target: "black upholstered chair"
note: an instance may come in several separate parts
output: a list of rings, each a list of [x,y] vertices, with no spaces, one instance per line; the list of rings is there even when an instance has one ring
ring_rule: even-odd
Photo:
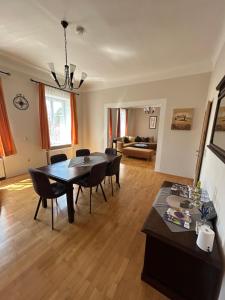
[[[76,155],[77,157],[82,156],[89,156],[90,154],[90,150],[88,149],[79,149],[77,150],[76,151]]]
[[[105,154],[110,155],[117,155],[117,150],[114,148],[106,148],[105,150]]]
[[[121,157],[123,156],[119,155],[121,156],[116,156],[113,160],[107,167],[106,172],[106,176],[109,176],[110,177],[112,192],[112,197],[113,195],[113,183],[112,178],[113,176],[118,174],[120,170],[120,165]],[[120,183],[118,183],[119,188],[120,187]]]
[[[35,169],[29,169],[29,171],[33,184],[33,185],[35,192],[40,196],[39,201],[35,212],[34,219],[36,219],[42,199],[43,200],[51,199],[51,203],[52,221],[52,231],[54,228],[53,205],[53,199],[56,199],[66,193],[66,189],[64,185],[60,183],[54,182],[56,183],[51,183],[46,175],[40,171]]]
[[[67,160],[67,158],[66,154],[56,154],[58,155],[54,155],[50,157],[51,164],[57,163],[63,161]]]
[[[92,188],[97,186],[100,185],[104,199],[107,201],[101,182],[102,182],[105,176],[106,172],[107,164],[109,163],[105,162],[93,166],[91,170],[89,175],[81,179],[76,182],[79,186],[76,198],[76,202],[75,202],[77,205],[80,189],[81,191],[81,187],[91,188],[90,189],[90,212],[91,214],[91,210],[92,192]]]

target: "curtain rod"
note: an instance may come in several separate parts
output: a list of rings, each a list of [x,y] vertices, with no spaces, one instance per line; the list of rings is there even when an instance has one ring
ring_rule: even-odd
[[[41,83],[45,85],[46,86],[56,89],[69,93],[70,93],[72,92],[64,89],[61,89],[57,87],[47,84],[43,82],[38,81],[31,79],[29,80],[32,82],[37,83]],[[76,95],[81,95],[78,93],[73,93]]]
[[[5,75],[9,76],[12,75],[8,72],[5,72],[0,70],[0,73]]]

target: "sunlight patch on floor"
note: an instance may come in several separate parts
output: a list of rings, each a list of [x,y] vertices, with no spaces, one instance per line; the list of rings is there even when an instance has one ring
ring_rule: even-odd
[[[1,187],[0,186],[0,190],[17,191],[24,190],[24,189],[32,187],[32,183],[30,179],[25,179],[20,181],[19,181],[15,183],[11,184]]]

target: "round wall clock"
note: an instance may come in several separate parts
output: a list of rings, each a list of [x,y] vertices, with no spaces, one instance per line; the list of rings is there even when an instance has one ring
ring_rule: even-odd
[[[17,109],[22,110],[27,110],[29,106],[29,103],[27,99],[22,94],[18,94],[14,97],[13,102],[14,105]]]

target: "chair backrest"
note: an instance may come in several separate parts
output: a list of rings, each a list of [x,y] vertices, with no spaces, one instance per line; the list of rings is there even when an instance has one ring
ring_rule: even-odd
[[[105,177],[106,173],[106,169],[108,164],[107,162],[102,162],[104,163],[97,164],[92,167],[88,180],[89,185],[91,186],[95,186],[101,183]]]
[[[54,155],[50,157],[51,164],[57,163],[63,161],[67,160],[67,158],[66,154],[56,154],[58,155]]]
[[[88,149],[78,149],[80,150],[76,150],[76,155],[77,157],[82,156],[89,156],[90,154],[90,150]]]
[[[105,154],[110,155],[117,155],[117,150],[114,148],[106,148],[105,150]]]
[[[107,176],[110,176],[115,175],[119,172],[120,168],[120,164],[122,156],[120,155],[121,156],[116,156],[113,160],[108,166],[106,172]]]
[[[54,194],[51,188],[51,185],[47,175],[46,175],[40,171],[39,170],[30,168],[29,171],[33,184],[34,189],[37,194],[41,197],[45,199],[54,198]]]

